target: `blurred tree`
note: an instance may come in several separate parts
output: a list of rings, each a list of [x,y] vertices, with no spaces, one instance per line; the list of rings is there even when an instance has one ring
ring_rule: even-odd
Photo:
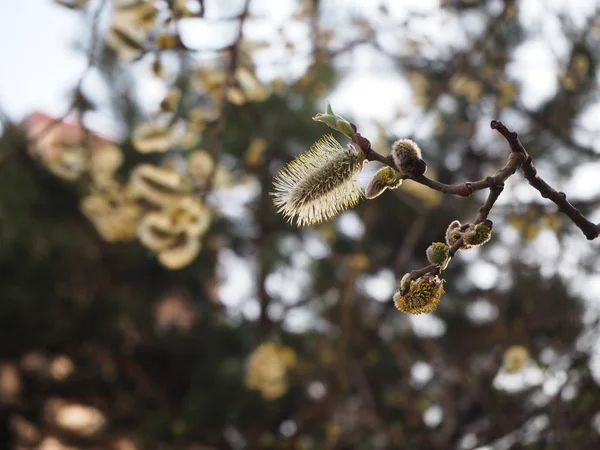
[[[173,449],[596,448],[600,445],[600,398],[598,394],[598,240],[588,243],[574,224],[531,189],[519,173],[507,179],[504,191],[488,217],[495,223],[492,238],[484,247],[457,253],[444,272],[445,292],[433,314],[415,317],[395,310],[392,297],[403,274],[426,264],[426,248],[443,239],[452,220],[473,221],[487,197],[443,195],[422,178],[411,179],[331,221],[312,228],[295,228],[277,214],[270,195],[277,172],[328,130],[310,120],[330,98],[348,101],[339,108],[381,156],[368,158],[387,162],[390,144],[400,137],[418,141],[430,180],[450,184],[492,177],[506,162],[511,148],[488,124],[498,118],[515,131],[544,179],[554,186],[592,186],[598,154],[597,121],[590,119],[598,108],[599,3],[445,1],[433,6],[403,2],[294,1],[283,3],[252,1],[60,0],[66,14],[80,14],[88,27],[82,40],[89,63],[62,118],[33,114],[21,123],[3,115],[0,159],[0,440],[8,449]],[[531,94],[539,80],[526,60],[545,54],[553,58],[554,80]],[[585,217],[598,217],[600,196],[583,191],[566,193]],[[411,89],[404,108],[384,107],[368,88],[372,77],[391,99],[402,88]],[[114,119],[114,136],[99,136],[92,126],[98,115]],[[94,72],[108,96],[101,99],[86,80]],[[163,99],[150,107],[145,93],[159,85]],[[358,179],[364,185],[373,176],[372,161]],[[341,126],[366,151],[365,143]]]

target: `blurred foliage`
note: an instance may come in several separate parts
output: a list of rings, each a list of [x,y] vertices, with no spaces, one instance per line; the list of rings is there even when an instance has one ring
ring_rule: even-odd
[[[80,14],[91,37],[87,56],[109,94],[102,105],[79,84],[68,119],[61,121],[34,114],[19,125],[4,118],[0,148],[0,442],[12,449],[219,449],[568,448],[600,448],[600,401],[598,385],[598,282],[597,242],[588,245],[572,224],[545,203],[522,203],[509,185],[491,215],[495,231],[489,245],[455,257],[446,273],[445,293],[435,313],[416,319],[394,309],[392,297],[402,273],[425,264],[428,245],[442,239],[450,221],[471,219],[484,198],[450,198],[409,181],[319,227],[297,229],[277,215],[269,194],[276,171],[329,130],[311,120],[354,69],[368,65],[367,50],[387,60],[387,72],[411,87],[416,118],[408,128],[401,110],[388,122],[374,117],[381,136],[367,136],[381,152],[398,137],[418,140],[431,175],[447,183],[478,179],[502,166],[509,149],[488,127],[492,117],[510,122],[537,163],[558,184],[566,184],[577,168],[598,157],[597,149],[579,135],[581,114],[598,102],[597,64],[600,53],[598,8],[576,20],[568,9],[547,7],[543,21],[561,29],[568,51],[556,54],[557,88],[535,108],[523,100],[522,79],[515,75],[513,54],[531,39],[543,39],[543,30],[523,25],[524,1],[442,1],[439,9],[420,12],[400,2],[374,2],[363,11],[347,2],[297,0],[282,27],[254,0],[249,9],[238,2],[104,0],[92,1],[60,0],[65,14]],[[181,28],[213,22],[231,24],[234,40],[223,47],[190,48]],[[92,114],[112,116],[124,132],[118,139],[98,136],[87,127]],[[145,108],[135,88],[149,79],[161,84],[165,96],[152,108]],[[282,75],[259,77],[262,51],[275,52]],[[585,213],[598,213],[598,196],[574,202]],[[270,24],[277,30],[270,39],[254,39],[250,30]],[[435,41],[420,26],[429,20],[440,27]],[[293,38],[293,25],[307,32]]]

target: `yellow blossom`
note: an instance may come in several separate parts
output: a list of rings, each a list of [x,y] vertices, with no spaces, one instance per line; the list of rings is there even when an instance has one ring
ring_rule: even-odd
[[[162,124],[154,121],[137,124],[133,132],[132,139],[134,147],[141,153],[145,153],[164,152],[170,149],[174,143],[174,134],[172,126],[169,124]]]
[[[444,292],[443,285],[443,281],[437,275],[427,274],[415,280],[410,281],[410,286],[407,293],[403,295],[401,291],[396,292],[393,298],[396,308],[407,313],[414,314],[429,313],[435,311],[439,303],[441,296]]]
[[[515,345],[510,347],[505,351],[503,359],[503,367],[506,371],[511,373],[518,372],[526,365],[529,360],[529,353],[527,349],[523,346],[519,345]]]
[[[246,368],[245,383],[248,388],[259,390],[265,399],[272,400],[281,397],[287,391],[288,385],[287,376],[289,372],[296,364],[296,354],[290,347],[268,342],[263,343],[256,347],[249,357],[246,363]]]
[[[80,205],[81,209],[84,214],[93,224],[102,238],[109,242],[125,242],[130,241],[135,238],[136,231],[141,213],[141,208],[135,203],[124,189],[114,181],[104,187],[101,191],[93,193],[83,198]]]
[[[148,164],[140,164],[131,172],[130,185],[131,191],[134,196],[156,205],[162,206],[172,204],[178,200],[182,194],[186,193],[189,189],[183,176],[173,169],[155,166]]]

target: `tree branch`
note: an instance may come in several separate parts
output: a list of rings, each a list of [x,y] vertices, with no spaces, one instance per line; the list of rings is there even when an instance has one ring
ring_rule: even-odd
[[[511,148],[512,151],[505,166],[499,170],[496,174],[477,181],[468,181],[455,185],[446,184],[429,178],[425,175],[420,175],[408,178],[418,183],[440,192],[463,197],[468,197],[474,193],[485,189],[496,188],[501,185],[503,186],[504,182],[519,169],[524,162],[527,154],[521,145],[521,148]],[[394,168],[393,160],[389,156],[385,157],[372,149],[369,141],[357,133],[359,137],[356,141],[366,154],[367,160],[380,162]],[[505,128],[500,122],[493,121],[492,126],[499,124]],[[490,213],[488,209],[486,216]]]
[[[492,128],[502,134],[509,144],[511,149],[524,152],[526,158],[521,167],[521,172],[530,185],[540,192],[541,196],[549,199],[557,205],[560,212],[564,214],[579,227],[588,240],[592,240],[596,238],[600,235],[600,225],[594,224],[585,218],[578,209],[573,206],[566,198],[566,194],[555,190],[538,175],[536,169],[533,164],[533,159],[526,151],[519,140],[517,133],[511,132],[500,122],[492,121]]]
[[[480,190],[489,189],[489,193],[485,202],[479,209],[474,225],[486,221],[495,203],[503,192],[505,181],[519,169],[532,187],[538,190],[543,198],[548,198],[558,206],[559,210],[572,220],[582,231],[588,240],[592,240],[600,235],[600,224],[596,225],[585,218],[578,209],[566,200],[566,194],[555,190],[537,175],[537,171],[533,165],[533,160],[520,141],[516,132],[511,132],[501,121],[493,120],[490,125],[492,129],[498,131],[506,140],[511,150],[506,164],[492,176],[473,182],[468,181],[457,185],[449,185],[430,179],[424,175],[409,177],[409,179],[443,193],[467,197]],[[380,162],[394,168],[393,160],[389,156],[385,157],[372,149],[369,140],[356,133],[352,139],[366,154],[367,160]],[[410,271],[410,279],[414,280],[429,273],[440,274],[442,269],[436,264],[431,264],[422,268]],[[464,238],[462,236],[449,248],[449,255],[452,259],[457,252],[461,250]]]
[[[211,192],[217,170],[218,157],[221,150],[223,134],[226,120],[225,118],[227,107],[229,103],[227,97],[228,91],[235,81],[235,73],[238,63],[238,55],[239,45],[243,36],[243,31],[244,23],[249,14],[250,0],[246,0],[242,11],[238,17],[239,21],[239,26],[237,35],[234,41],[227,49],[229,52],[229,63],[227,69],[226,79],[223,85],[221,96],[222,96],[219,108],[219,114],[213,126],[212,141],[210,151],[211,156],[213,160],[213,166],[207,178],[206,187],[203,193],[204,198]]]

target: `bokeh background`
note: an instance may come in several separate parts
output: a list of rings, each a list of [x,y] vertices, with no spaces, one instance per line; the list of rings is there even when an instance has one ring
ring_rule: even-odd
[[[451,220],[472,221],[486,193],[465,199],[445,196],[409,182],[320,226],[298,229],[276,214],[269,195],[275,173],[329,130],[310,119],[329,102],[385,155],[395,138],[410,137],[422,146],[429,176],[450,184],[492,175],[507,160],[508,144],[488,126],[496,118],[518,133],[542,176],[593,221],[600,222],[600,109],[598,85],[600,49],[600,2],[591,0],[372,0],[146,0],[22,0],[0,4],[0,448],[53,450],[72,449],[600,449],[600,267],[598,242],[589,240],[518,174],[510,178],[490,216],[495,226],[492,240],[483,247],[459,253],[444,273],[446,292],[435,314],[411,316],[395,310],[391,299],[402,274],[425,265],[426,246],[442,239]],[[371,162],[358,178],[364,187],[378,166]]]

